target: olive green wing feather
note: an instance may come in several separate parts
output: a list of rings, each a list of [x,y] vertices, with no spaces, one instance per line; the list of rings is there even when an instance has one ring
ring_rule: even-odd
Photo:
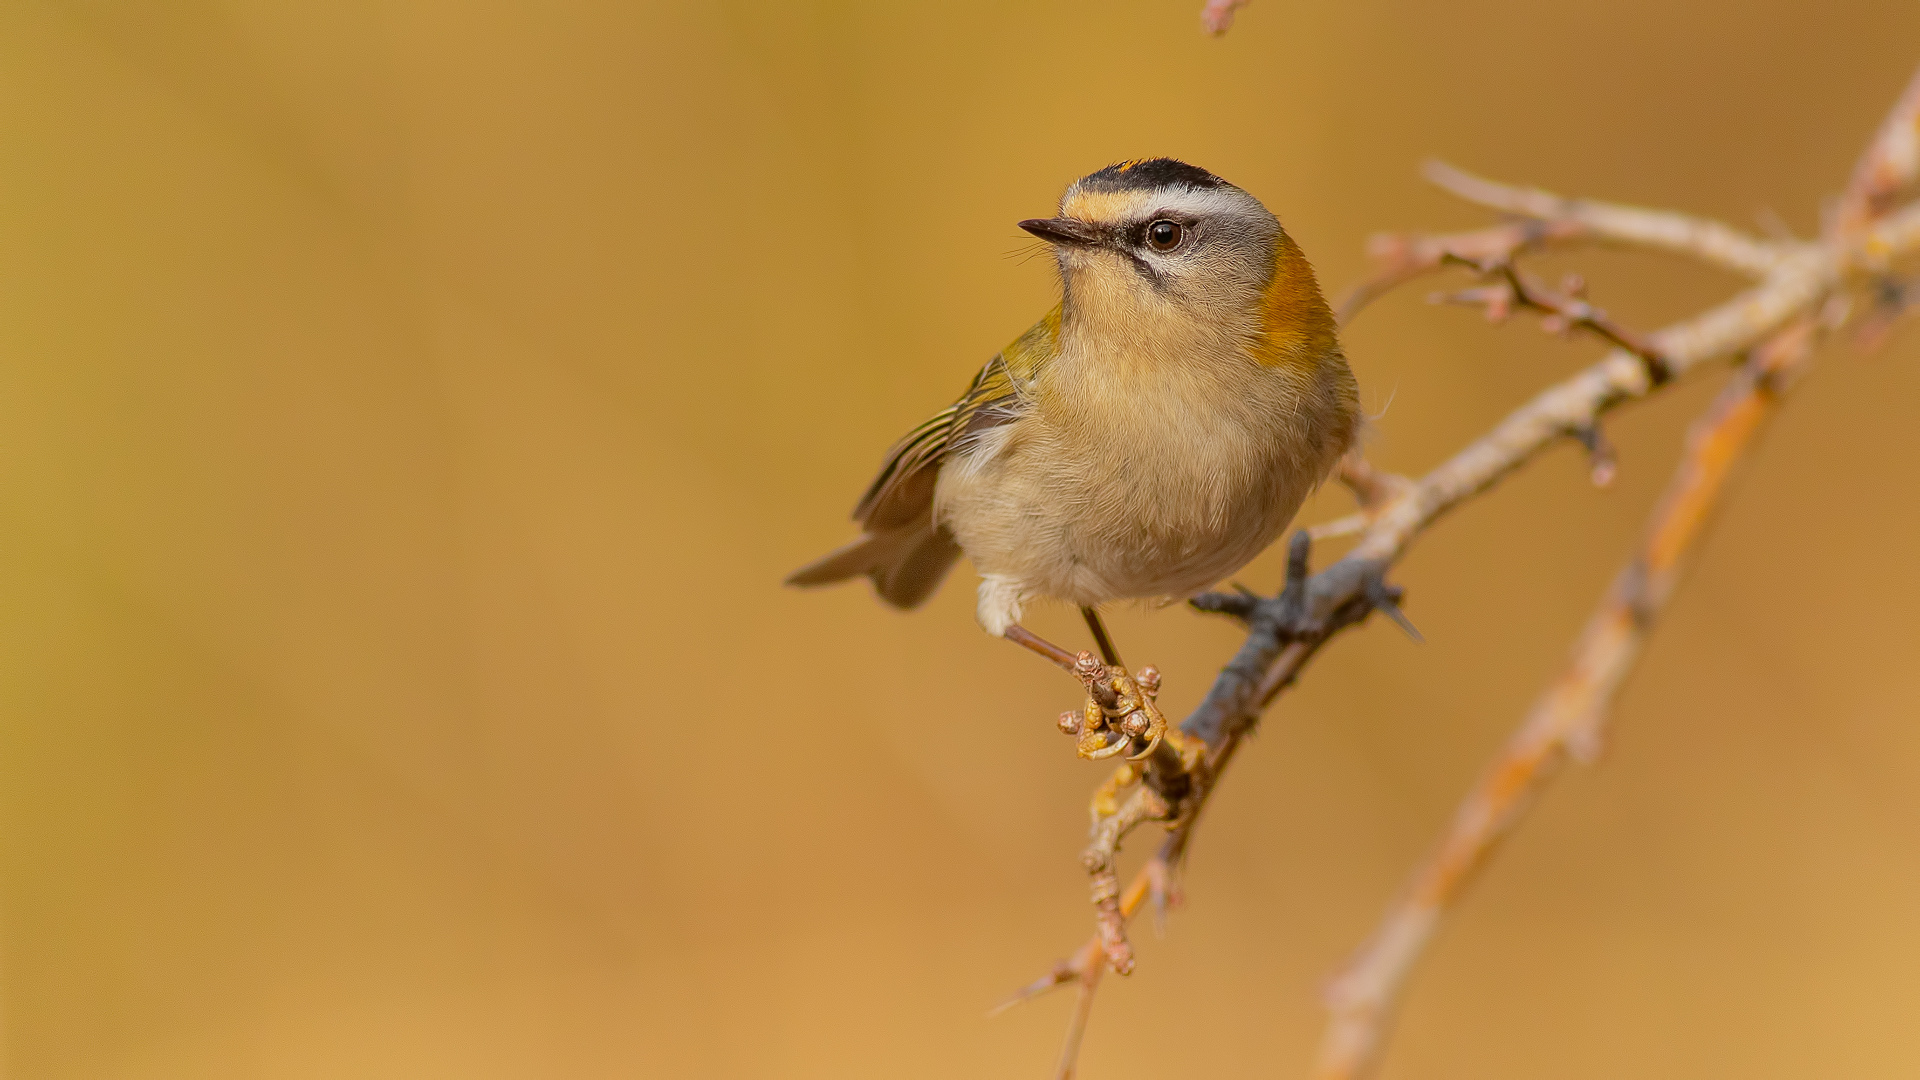
[[[1016,419],[1022,406],[1022,382],[1003,352],[987,363],[957,402],[909,432],[889,453],[884,466],[854,510],[853,517],[871,531],[902,525],[929,512],[938,469],[966,437]]]
[[[901,607],[912,607],[928,596],[960,553],[948,532],[933,520],[933,499],[941,465],[973,436],[1017,418],[1025,407],[1031,382],[1054,352],[1060,315],[1058,307],[985,365],[957,402],[907,433],[890,451],[880,471],[855,508],[853,516],[864,527],[861,539],[795,572],[786,582],[796,585],[827,584],[864,573],[872,577],[883,598]]]

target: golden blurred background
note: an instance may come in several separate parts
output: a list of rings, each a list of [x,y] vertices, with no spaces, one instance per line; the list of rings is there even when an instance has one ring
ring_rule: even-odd
[[[1078,698],[1071,682],[975,628],[964,568],[927,610],[902,617],[856,588],[801,594],[777,587],[784,572],[851,535],[846,513],[883,451],[1051,302],[1052,269],[1018,230],[1076,176],[1128,155],[1178,154],[1248,187],[1278,212],[1336,293],[1360,278],[1368,233],[1484,222],[1415,179],[1430,154],[1496,177],[1808,231],[1920,57],[1920,5],[1868,0],[1253,3],[1223,40],[1199,33],[1197,0],[921,3],[18,0],[0,7],[0,755],[3,1057],[9,1077],[1042,1077],[1070,1004],[1055,997],[988,1021],[985,1008],[1083,940],[1091,924],[1077,857],[1097,768],[1075,760],[1052,718]],[[1562,782],[1476,888],[1414,982],[1386,1077],[1910,1076],[1920,1072],[1920,664],[1915,335],[1869,357],[1830,349],[1762,448],[1623,700],[1608,757]],[[1439,526],[1398,572],[1424,646],[1378,621],[1332,647],[1276,711],[1209,811],[1170,935],[1104,988],[1083,1059],[1085,1077],[1302,1076],[1323,1019],[1317,998],[1554,667],[1636,533],[1714,376],[1616,420],[1623,478],[1600,492],[1565,448]],[[1386,467],[1419,472],[1599,349],[1422,305],[1419,285],[1372,308],[1347,335]],[[1591,251],[1542,264],[1581,268],[1615,316],[1651,328],[1731,293],[1733,279],[1653,256]],[[1175,708],[1189,707],[1238,640],[1232,627],[1177,609],[1116,617],[1128,653],[1160,664]],[[1052,611],[1038,628],[1079,642],[1071,613]],[[1281,564],[1271,551],[1244,578],[1272,589]],[[1331,489],[1307,516],[1347,512]]]

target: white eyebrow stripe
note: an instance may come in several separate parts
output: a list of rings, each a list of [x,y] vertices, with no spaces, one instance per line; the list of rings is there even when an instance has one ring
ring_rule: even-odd
[[[1201,189],[1191,188],[1171,188],[1153,192],[1143,192],[1142,213],[1164,212],[1203,217],[1218,215],[1243,215],[1260,213],[1259,204],[1243,192],[1226,188]]]
[[[1201,188],[1177,185],[1129,190],[1114,190],[1098,187],[1082,188],[1077,182],[1062,198],[1059,211],[1065,215],[1110,226],[1137,227],[1163,216],[1193,220],[1236,220],[1264,232],[1275,226],[1273,218],[1254,197],[1232,186]]]

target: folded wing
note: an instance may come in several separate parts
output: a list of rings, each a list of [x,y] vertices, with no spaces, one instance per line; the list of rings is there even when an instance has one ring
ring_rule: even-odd
[[[864,534],[857,540],[797,570],[786,579],[788,585],[811,586],[835,583],[865,573],[882,599],[899,608],[914,608],[930,596],[961,553],[949,532],[934,520],[933,504],[940,466],[974,434],[1017,419],[1025,405],[1025,388],[1052,353],[1058,328],[1058,307],[987,364],[957,402],[909,432],[893,449],[853,513]]]

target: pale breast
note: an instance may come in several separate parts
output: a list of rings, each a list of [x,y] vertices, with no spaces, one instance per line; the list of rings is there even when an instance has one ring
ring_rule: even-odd
[[[1031,407],[1021,419],[991,433],[944,469],[938,499],[941,516],[982,573],[1016,581],[1022,592],[1091,605],[1114,599],[1190,595],[1230,575],[1275,540],[1340,451],[1313,444],[1316,425],[1308,421],[1315,396],[1294,374],[1274,370],[1163,368],[1154,371],[1100,372],[1096,378],[1075,381]]]

